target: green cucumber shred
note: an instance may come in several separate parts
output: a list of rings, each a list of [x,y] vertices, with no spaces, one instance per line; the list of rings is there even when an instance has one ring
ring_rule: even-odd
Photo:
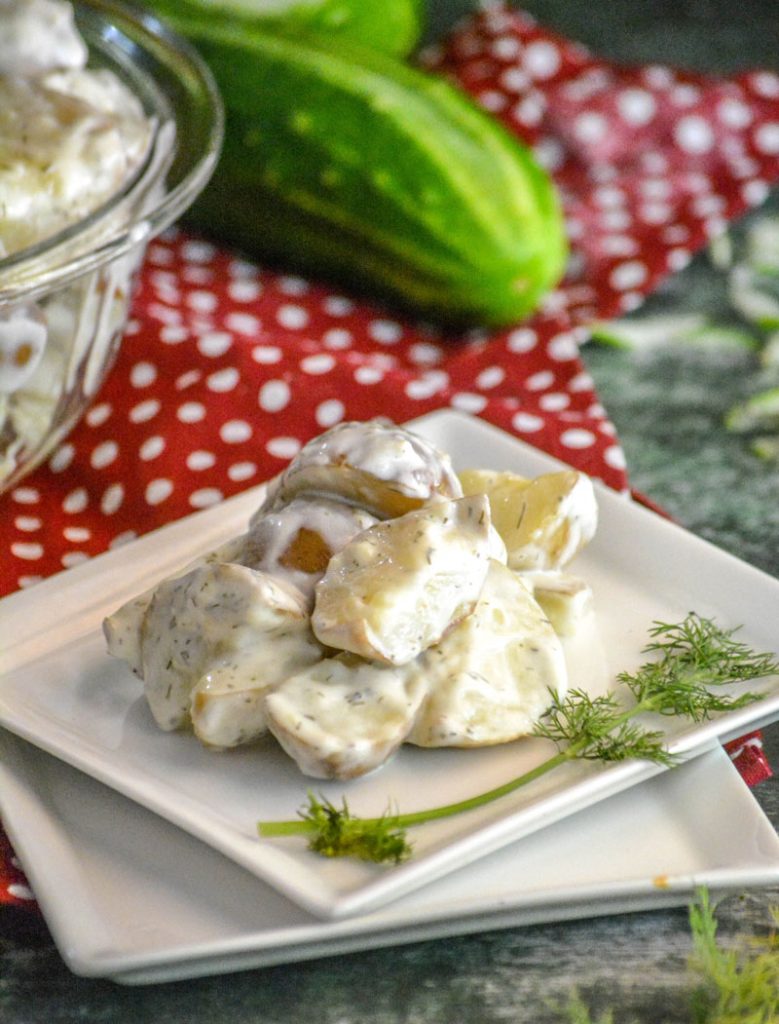
[[[779,387],[773,387],[753,395],[745,401],[736,404],[728,412],[725,419],[726,428],[730,431],[736,433],[749,433],[757,431],[774,430],[779,430]]]

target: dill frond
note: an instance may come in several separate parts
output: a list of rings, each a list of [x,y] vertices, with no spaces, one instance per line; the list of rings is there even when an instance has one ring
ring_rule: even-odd
[[[710,620],[690,612],[681,623],[673,624],[655,622],[650,630],[653,640],[644,647],[644,652],[655,655],[654,659],[643,665],[634,673],[620,673],[617,680],[627,686],[639,706],[666,716],[681,716],[697,723],[708,719],[713,713],[738,709],[762,698],[760,694],[748,693],[737,695],[718,693],[715,688],[766,676],[779,672],[779,662],[770,654],[755,652],[745,644],[734,639],[736,629],[724,630]]]
[[[320,800],[309,792],[307,806],[300,814],[302,820],[309,824],[312,834],[309,845],[313,851],[327,857],[349,856],[376,863],[400,863],[410,856],[412,849],[404,830],[398,827],[397,816],[387,813],[379,819],[362,819],[354,817],[350,812],[345,797],[340,808],[325,799]]]
[[[614,1024],[613,1012],[609,1009],[596,1019],[592,1017],[590,1009],[575,989],[570,995],[563,1009],[568,1024]]]
[[[762,939],[756,939],[736,950],[723,948],[717,939],[716,907],[711,905],[707,890],[700,890],[695,903],[690,906],[689,915],[694,951],[689,964],[701,980],[692,997],[693,1024],[775,1024],[779,1018],[779,935],[775,929]],[[779,908],[773,908],[774,921],[779,923]]]
[[[644,759],[669,766],[675,763],[674,757],[665,749],[663,732],[646,729],[631,720],[636,709],[624,710],[612,694],[602,695],[593,698],[581,689],[569,691],[563,699],[554,696],[551,706],[534,728],[533,735],[552,740],[561,749],[566,749],[570,758],[613,762],[631,759]]]

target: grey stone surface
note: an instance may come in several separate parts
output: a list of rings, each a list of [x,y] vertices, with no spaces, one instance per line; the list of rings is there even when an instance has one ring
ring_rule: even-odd
[[[751,453],[748,437],[727,431],[723,420],[730,407],[770,385],[755,352],[701,347],[660,346],[644,352],[630,352],[589,343],[583,350],[584,359],[594,378],[599,395],[615,425],[625,452],[632,486],[656,502],[688,529],[769,573],[779,576],[779,461],[766,461]],[[657,314],[696,312],[718,319],[727,317],[724,276],[701,254],[681,273],[672,278],[634,314],[636,319]]]

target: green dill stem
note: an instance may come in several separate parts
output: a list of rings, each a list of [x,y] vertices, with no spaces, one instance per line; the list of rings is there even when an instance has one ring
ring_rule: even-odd
[[[576,760],[589,743],[589,736],[568,743],[566,747],[532,769],[497,787],[464,800],[417,812],[386,815],[382,818],[359,818],[364,827],[368,828],[389,817],[393,828],[401,829],[460,814],[489,804],[527,785],[569,761]],[[267,822],[260,822],[257,827],[259,835],[266,838],[307,834],[317,830],[317,824],[311,820],[299,818],[294,820]],[[630,707],[612,721],[614,730],[651,705],[651,701],[647,700]]]
[[[256,829],[261,837],[278,837],[303,834],[314,831],[317,827],[316,823],[312,821],[300,819],[292,820],[264,822],[259,822]],[[377,821],[380,819],[373,819],[371,820]]]
[[[365,818],[360,820],[364,826],[369,827],[389,817],[393,828],[400,829],[459,814],[483,806],[508,794],[541,777],[567,761],[574,759],[577,755],[578,749],[576,744],[572,744],[527,772],[498,787],[468,799],[422,811],[396,815],[392,814],[381,818]],[[289,821],[264,822],[258,823],[258,833],[264,837],[274,837],[306,834],[316,829],[316,824],[309,820],[298,819]]]

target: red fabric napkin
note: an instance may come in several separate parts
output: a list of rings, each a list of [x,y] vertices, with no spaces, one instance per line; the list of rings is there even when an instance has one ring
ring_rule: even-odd
[[[589,323],[633,309],[666,275],[685,266],[692,254],[739,213],[763,200],[779,173],[779,75],[759,70],[724,81],[659,66],[626,69],[608,64],[515,11],[492,6],[458,29],[444,46],[424,55],[430,68],[449,75],[530,146],[561,187],[573,252],[567,278],[531,320],[506,330],[452,337],[313,282],[272,273],[188,234],[172,231],[149,247],[131,319],[117,363],[85,418],[45,465],[0,502],[0,593],[10,593],[188,513],[206,507],[278,472],[305,440],[341,420],[383,414],[400,421],[446,406],[468,410],[622,490],[628,489],[622,449],[577,352]],[[0,836],[0,902],[24,902],[30,895]],[[770,774],[756,735],[742,740],[739,764],[750,783]]]

